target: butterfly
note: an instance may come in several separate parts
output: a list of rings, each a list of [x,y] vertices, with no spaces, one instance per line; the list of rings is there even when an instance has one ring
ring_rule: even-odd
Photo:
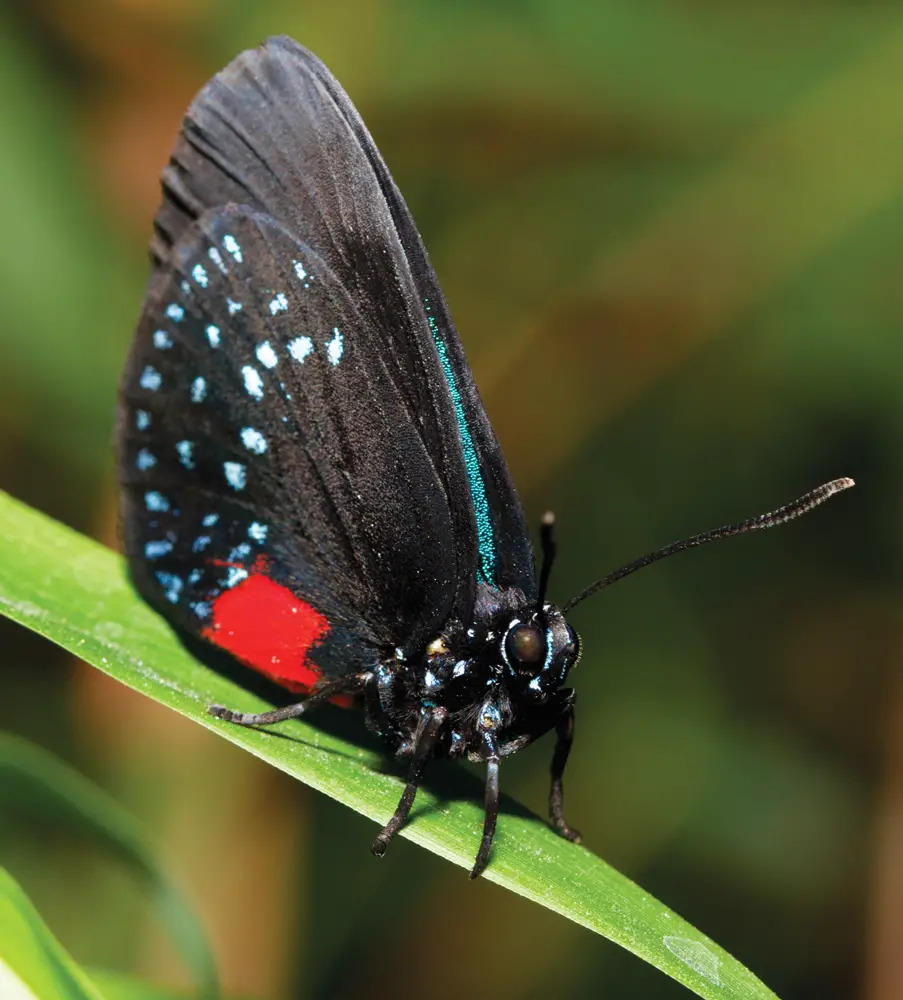
[[[329,699],[360,705],[368,725],[410,769],[398,807],[372,845],[379,856],[406,820],[428,761],[464,757],[487,765],[484,827],[471,876],[480,874],[488,863],[498,815],[500,762],[550,731],[555,733],[549,805],[552,824],[568,841],[580,839],[563,812],[563,775],[573,741],[575,695],[566,680],[580,657],[580,640],[566,618],[574,604],[631,571],[685,547],[782,522],[811,508],[853,481],[835,480],[776,512],[670,545],[592,584],[560,608],[546,599],[555,547],[551,514],[541,522],[542,565],[538,574],[522,507],[476,389],[446,303],[410,213],[364,124],[339,84],[315,56],[285,36],[239,56],[203,88],[189,107],[163,179],[151,246],[152,273],[120,387],[117,428],[120,517],[124,548],[136,588],[171,623],[302,696],[296,704],[255,715],[213,705],[210,713],[237,725],[267,725],[300,715]]]

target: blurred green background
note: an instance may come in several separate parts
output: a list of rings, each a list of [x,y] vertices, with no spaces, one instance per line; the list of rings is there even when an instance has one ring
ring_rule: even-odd
[[[241,0],[9,0],[0,10],[0,484],[16,496],[115,546],[111,439],[116,381],[140,306],[157,182],[185,108],[199,86],[239,51],[278,31],[291,34],[324,58],[361,111],[419,223],[531,521],[553,506],[561,529],[552,596],[563,601],[595,577],[663,542],[774,507],[826,479],[852,474],[859,486],[797,525],[684,555],[613,588],[573,613],[586,652],[573,680],[579,691],[578,737],[568,779],[569,813],[591,847],[717,940],[785,998],[903,997],[903,619],[900,613],[903,440],[903,17],[896,2],[646,0],[459,2]],[[227,990],[253,997],[680,997],[686,991],[613,945],[401,841],[380,864],[367,851],[376,827],[4,621],[1,724],[56,751],[109,789],[154,829],[159,850],[209,925]],[[108,860],[55,831],[3,823],[2,857],[76,958],[170,983],[185,982],[138,889]],[[504,791],[542,812],[551,746],[544,743],[505,763]]]

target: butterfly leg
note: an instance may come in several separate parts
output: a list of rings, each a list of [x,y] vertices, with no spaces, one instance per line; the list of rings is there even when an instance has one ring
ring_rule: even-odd
[[[421,782],[425,765],[432,753],[438,735],[447,718],[447,710],[440,706],[427,711],[422,712],[414,742],[414,747],[406,786],[394,814],[377,837],[371,847],[371,852],[378,857],[383,856],[389,843],[406,821],[412,807],[417,789]]]
[[[565,700],[556,724],[556,743],[551,764],[551,782],[549,800],[549,809],[552,822],[560,834],[568,840],[576,843],[580,843],[580,834],[568,824],[563,812],[563,775],[573,742],[575,717],[574,707],[575,699],[575,692],[567,691]]]
[[[469,878],[476,878],[484,871],[488,863],[497,822],[499,807],[499,753],[495,743],[487,737],[487,741],[489,745],[490,755],[487,759],[487,771],[484,802],[484,826],[480,846]]]
[[[298,717],[338,694],[346,693],[361,686],[361,678],[357,675],[350,675],[321,684],[308,696],[303,701],[262,713],[241,713],[216,704],[208,706],[208,714],[226,721],[245,726],[268,725]]]

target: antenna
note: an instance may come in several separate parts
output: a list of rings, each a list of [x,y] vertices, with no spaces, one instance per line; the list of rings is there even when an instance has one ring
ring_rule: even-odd
[[[540,613],[544,606],[550,574],[556,553],[556,546],[553,535],[555,520],[554,512],[546,511],[542,516],[540,523],[540,532],[542,555],[542,560],[539,583],[537,609]]]
[[[684,540],[667,545],[632,562],[593,583],[565,604],[562,610],[566,613],[579,603],[602,589],[642,568],[679,552],[725,538],[754,531],[772,528],[802,516],[826,501],[832,496],[855,485],[854,479],[844,477],[824,484],[777,510],[757,516],[736,524],[731,524],[692,536]],[[543,572],[545,572],[545,543]],[[541,574],[541,591],[543,581]]]

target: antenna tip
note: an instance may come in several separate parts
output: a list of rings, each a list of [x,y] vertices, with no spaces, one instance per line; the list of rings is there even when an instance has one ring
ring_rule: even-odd
[[[850,477],[843,477],[826,484],[825,488],[832,494],[853,487],[855,483],[854,479]]]
[[[548,510],[542,514],[540,522],[543,527],[552,527],[555,523],[556,519],[553,511]],[[852,485],[852,479],[848,482]]]

